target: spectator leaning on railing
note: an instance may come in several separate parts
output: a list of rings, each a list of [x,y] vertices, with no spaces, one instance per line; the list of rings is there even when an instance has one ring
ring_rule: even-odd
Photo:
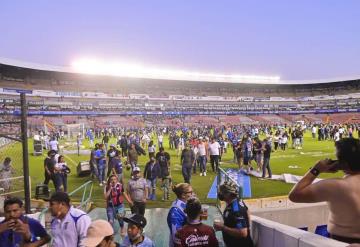
[[[332,238],[341,241],[349,243],[360,243],[360,179],[360,140],[352,138],[344,138],[335,143],[336,151],[337,161],[333,161],[329,159],[321,160],[308,172],[305,175],[293,188],[289,195],[289,199],[294,202],[310,203],[327,201],[330,210],[328,224],[328,230]],[[325,179],[313,184],[313,182],[320,173],[328,172],[335,172],[342,169],[346,175],[342,178],[335,178]]]

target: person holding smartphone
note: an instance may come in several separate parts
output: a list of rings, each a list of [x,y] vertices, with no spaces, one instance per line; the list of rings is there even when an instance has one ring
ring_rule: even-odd
[[[124,225],[123,216],[125,215],[124,200],[124,191],[123,184],[119,182],[118,177],[114,174],[109,177],[106,188],[105,186],[104,189],[104,194],[106,201],[107,205],[106,209],[108,220],[108,221],[113,227],[114,228],[115,219],[117,219],[119,223],[120,229],[120,234],[121,236],[125,236],[126,232]]]
[[[47,233],[43,226],[37,220],[30,218],[26,217],[23,213],[23,202],[18,198],[7,198],[4,203],[4,208],[5,218],[0,224],[0,247],[5,247],[30,246],[32,247],[41,246],[49,242],[51,238]]]
[[[327,202],[329,209],[329,218],[327,228],[331,238],[344,242],[351,243],[360,243],[360,220],[360,205],[360,143],[359,139],[351,138],[344,138],[335,143],[336,151],[337,161],[327,159],[321,160],[315,164],[293,188],[289,195],[289,199],[294,202],[303,203]],[[324,179],[318,182],[313,183],[316,178],[322,173],[332,173],[340,170],[346,174],[343,178],[334,178]]]

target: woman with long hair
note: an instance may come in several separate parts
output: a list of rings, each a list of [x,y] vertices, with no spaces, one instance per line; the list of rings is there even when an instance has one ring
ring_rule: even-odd
[[[66,192],[67,192],[67,173],[68,175],[70,173],[70,169],[67,165],[65,161],[65,159],[63,155],[60,155],[58,158],[58,162],[56,165],[56,170],[58,171],[57,175],[58,179],[58,184],[63,187],[63,191]]]
[[[117,176],[116,175],[112,175],[107,179],[107,184],[104,188],[104,195],[106,202],[106,210],[109,223],[114,227],[115,219],[117,219],[119,223],[120,227],[120,233],[121,237],[126,235],[126,231],[124,225],[123,217],[125,216],[124,201],[124,190],[123,186],[119,181]]]

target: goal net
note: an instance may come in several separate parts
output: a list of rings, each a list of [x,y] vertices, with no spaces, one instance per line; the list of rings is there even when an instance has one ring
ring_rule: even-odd
[[[66,127],[67,132],[66,135],[67,139],[70,140],[76,139],[78,135],[79,137],[79,134],[81,138],[84,138],[84,124],[67,124]]]

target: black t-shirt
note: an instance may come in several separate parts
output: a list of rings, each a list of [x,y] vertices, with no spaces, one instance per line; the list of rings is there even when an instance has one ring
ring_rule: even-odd
[[[244,238],[237,238],[230,235],[223,231],[223,238],[225,243],[227,247],[237,246],[246,247],[254,247],[252,240],[250,236],[248,215],[247,213],[248,209],[244,202],[236,199],[230,204],[226,208],[223,214],[224,220],[224,225],[231,228],[241,229],[246,228],[248,229],[248,236]]]
[[[265,158],[270,158],[271,152],[271,146],[269,142],[266,142],[264,148],[265,146],[264,157]]]
[[[55,166],[56,163],[55,158],[53,158],[47,157],[44,161],[44,166],[47,167],[48,170],[52,173],[54,172]]]
[[[262,145],[262,143],[260,142],[256,142],[254,145],[254,150],[256,154],[261,154],[262,150],[261,151]]]
[[[104,144],[105,143],[108,143],[109,141],[109,136],[105,135],[107,136],[104,136],[102,140]]]
[[[169,172],[168,167],[169,167],[170,155],[166,152],[163,153],[159,152],[156,155],[156,159],[158,162],[160,166],[160,172],[161,172],[160,176],[163,178],[169,176]]]

